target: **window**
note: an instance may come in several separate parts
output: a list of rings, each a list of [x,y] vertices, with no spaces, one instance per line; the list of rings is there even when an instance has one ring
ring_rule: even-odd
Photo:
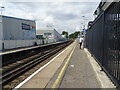
[[[53,35],[50,33],[44,33],[45,36],[49,35]]]

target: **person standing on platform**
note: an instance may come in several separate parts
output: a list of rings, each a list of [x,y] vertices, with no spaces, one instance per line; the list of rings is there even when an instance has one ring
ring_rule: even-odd
[[[83,42],[83,36],[81,36],[79,40],[80,48],[81,49]]]

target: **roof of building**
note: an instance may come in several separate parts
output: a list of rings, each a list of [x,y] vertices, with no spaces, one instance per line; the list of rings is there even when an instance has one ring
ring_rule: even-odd
[[[46,29],[44,30],[36,30],[36,34],[40,34],[42,32],[52,32],[53,30]]]
[[[59,32],[55,29],[40,29],[42,30],[38,29],[37,31],[54,31]]]
[[[8,16],[2,15],[2,17],[4,17],[9,18],[22,20],[35,22],[35,20],[24,19],[15,17]],[[0,16],[1,18],[1,14]]]
[[[43,29],[41,30],[36,30],[39,31],[54,31],[51,29]]]
[[[38,34],[42,32],[53,32],[54,31],[58,33],[59,32],[55,29],[45,29],[41,30],[36,30],[36,34]]]

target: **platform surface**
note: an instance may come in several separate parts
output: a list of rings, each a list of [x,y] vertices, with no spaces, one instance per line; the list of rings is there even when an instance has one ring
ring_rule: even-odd
[[[82,50],[79,49],[79,46],[77,42],[77,45],[73,53],[68,66],[62,80],[60,86],[58,87],[63,88],[100,88],[100,86],[97,80],[94,72],[89,60],[88,59],[86,53]]]
[[[83,49],[80,49],[79,46],[78,42],[76,42],[75,46],[75,50],[74,48],[73,53],[71,52],[72,53],[70,58],[69,56],[71,55],[69,54],[61,67],[56,73],[51,80],[47,86],[47,88],[99,88],[101,87],[100,84],[97,79],[95,73],[89,60],[86,54]],[[64,71],[62,71],[64,66],[65,66],[65,64],[67,61],[68,59],[69,61],[67,65],[65,69],[64,67]]]

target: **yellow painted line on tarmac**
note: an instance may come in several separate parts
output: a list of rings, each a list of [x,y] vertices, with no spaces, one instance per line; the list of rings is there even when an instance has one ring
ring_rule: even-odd
[[[52,87],[52,88],[56,88],[62,76],[64,71],[65,71],[65,69],[67,66],[73,53],[75,49],[76,45],[75,45],[72,51],[68,57],[67,60],[61,70],[59,74]]]

